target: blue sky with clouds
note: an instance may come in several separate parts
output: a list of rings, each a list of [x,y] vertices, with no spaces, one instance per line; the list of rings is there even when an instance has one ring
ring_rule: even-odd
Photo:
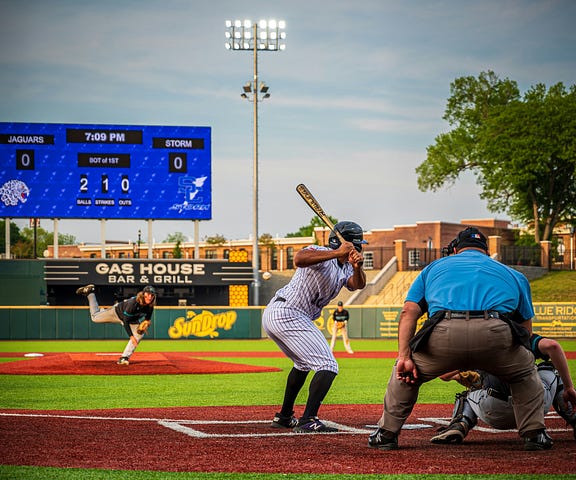
[[[240,98],[243,84],[252,79],[253,53],[225,50],[225,20],[273,18],[286,20],[286,51],[259,53],[259,79],[269,84],[272,97],[259,105],[259,232],[283,236],[308,224],[313,214],[294,191],[297,184],[306,182],[331,216],[357,221],[367,230],[434,220],[459,222],[464,218],[508,217],[488,212],[472,175],[464,176],[453,186],[438,192],[419,192],[415,169],[426,157],[426,149],[448,126],[442,119],[452,80],[491,69],[501,77],[517,81],[522,93],[534,84],[576,83],[576,3],[571,0],[408,0],[330,0],[252,1],[245,7],[236,0],[161,0],[0,0],[0,122],[81,123],[211,126],[212,130],[212,168],[213,220],[200,222],[200,237],[221,234],[230,239],[248,238],[252,232],[252,105]],[[74,234],[79,241],[94,242],[101,240],[98,220],[61,221],[60,232]],[[145,221],[109,221],[106,230],[108,239],[135,239],[138,228],[147,233]],[[154,239],[159,242],[175,231],[193,236],[191,222],[154,221]],[[51,222],[43,221],[43,227],[52,230]]]

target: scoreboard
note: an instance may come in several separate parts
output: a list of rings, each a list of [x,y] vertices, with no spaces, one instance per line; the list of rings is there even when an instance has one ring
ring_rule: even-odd
[[[102,125],[79,124],[0,123],[0,218],[119,219],[165,219],[208,220],[212,218],[211,183],[211,127]]]

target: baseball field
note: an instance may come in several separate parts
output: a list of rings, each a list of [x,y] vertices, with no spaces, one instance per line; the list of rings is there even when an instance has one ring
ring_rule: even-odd
[[[576,478],[576,441],[571,430],[552,410],[545,419],[555,443],[552,450],[544,452],[525,452],[516,431],[495,431],[480,423],[459,446],[432,445],[428,439],[450,418],[455,394],[463,389],[460,385],[436,380],[421,387],[419,402],[401,434],[399,451],[385,452],[367,448],[367,439],[382,412],[381,402],[396,353],[396,341],[352,339],[353,356],[344,352],[340,341],[335,351],[341,370],[319,413],[322,419],[341,430],[333,434],[297,434],[268,427],[282,399],[286,375],[292,365],[270,340],[203,340],[161,341],[144,339],[128,366],[115,365],[125,341],[0,341],[0,479],[56,479],[157,480],[254,478],[279,479],[316,478],[324,480],[371,478],[431,479],[514,478]],[[572,376],[576,378],[576,340],[563,340]],[[298,400],[296,416],[302,412],[307,392],[307,385]]]

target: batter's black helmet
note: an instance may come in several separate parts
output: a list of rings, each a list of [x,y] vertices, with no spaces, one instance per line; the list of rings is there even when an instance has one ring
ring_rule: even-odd
[[[369,243],[363,239],[363,229],[357,224],[350,221],[343,221],[337,223],[334,228],[341,234],[346,241],[353,243],[355,248],[358,252],[362,252],[362,245]],[[331,232],[328,243],[329,247],[333,249],[338,249],[342,244],[334,232]]]

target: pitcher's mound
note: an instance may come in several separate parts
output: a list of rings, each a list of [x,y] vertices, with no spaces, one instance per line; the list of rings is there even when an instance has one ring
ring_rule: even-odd
[[[0,374],[29,375],[134,375],[177,374],[220,374],[274,372],[282,370],[275,367],[265,367],[203,359],[195,357],[193,353],[181,352],[137,352],[130,358],[130,365],[117,365],[116,361],[122,355],[118,353],[91,353],[47,353],[42,356],[26,357],[24,353],[0,354],[3,357],[22,357],[21,361],[12,361],[0,364]]]

